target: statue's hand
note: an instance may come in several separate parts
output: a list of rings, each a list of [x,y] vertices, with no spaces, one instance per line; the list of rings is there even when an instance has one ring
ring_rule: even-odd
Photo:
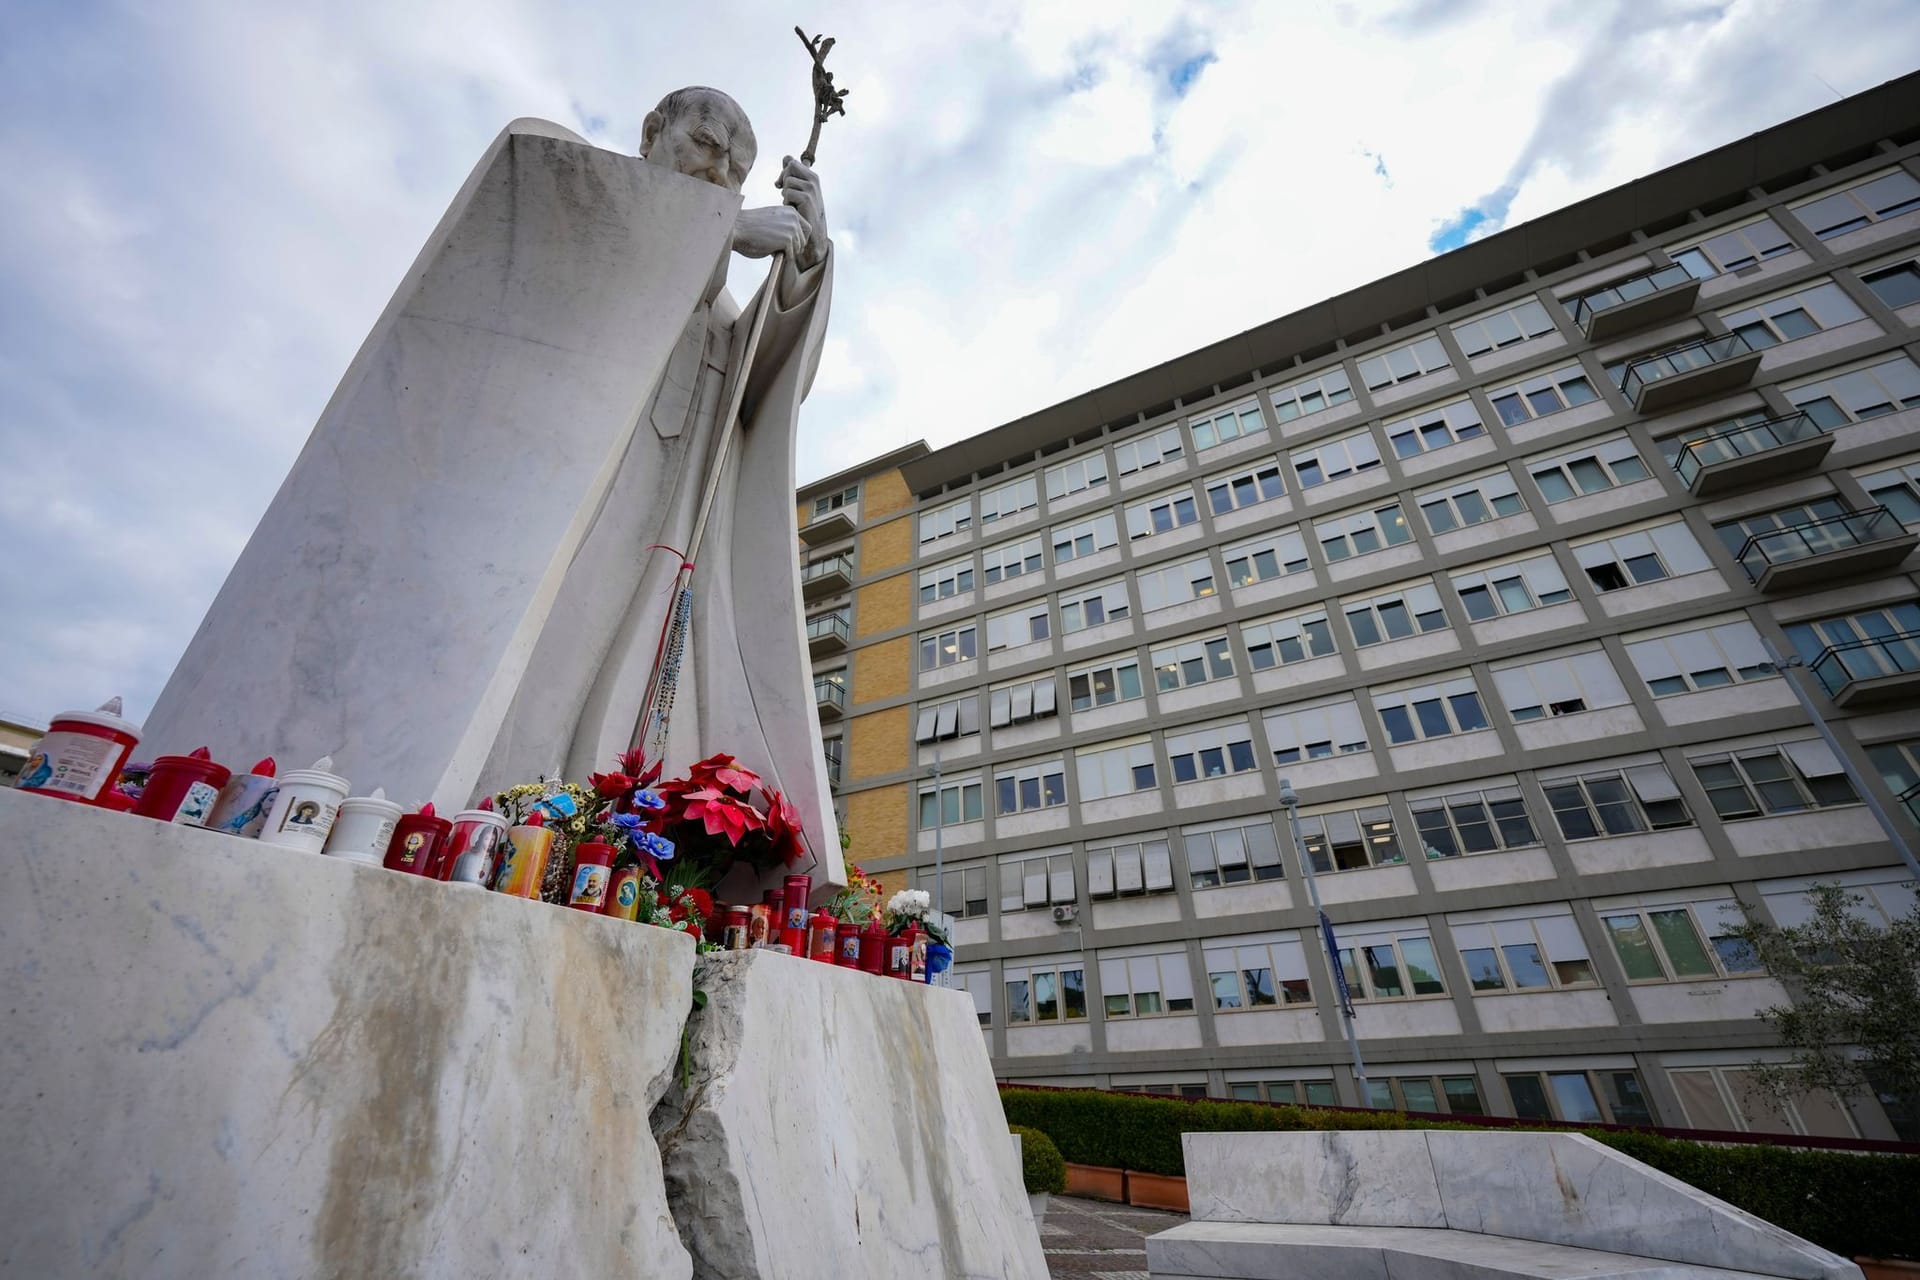
[[[750,258],[762,258],[783,252],[798,263],[810,235],[810,228],[801,214],[791,207],[782,206],[741,210],[736,221],[733,236],[733,251]]]
[[[825,257],[829,244],[829,233],[818,177],[812,169],[794,157],[786,157],[776,185],[781,189],[787,206],[798,211],[809,229],[807,243],[795,261],[802,270],[810,269]]]

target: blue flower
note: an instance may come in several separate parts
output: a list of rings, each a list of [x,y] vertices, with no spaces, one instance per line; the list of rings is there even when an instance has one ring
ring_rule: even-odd
[[[642,832],[634,838],[636,846],[659,861],[670,861],[675,856],[675,846],[672,841],[654,833]]]
[[[638,808],[649,810],[659,810],[665,807],[666,801],[656,793],[650,790],[641,789],[633,792],[629,798],[631,803]]]

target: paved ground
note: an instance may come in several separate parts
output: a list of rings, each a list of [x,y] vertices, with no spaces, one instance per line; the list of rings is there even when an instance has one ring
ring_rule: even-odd
[[[1187,1221],[1185,1215],[1137,1208],[1093,1200],[1052,1196],[1041,1233],[1052,1280],[1149,1280],[1144,1241],[1145,1237]]]

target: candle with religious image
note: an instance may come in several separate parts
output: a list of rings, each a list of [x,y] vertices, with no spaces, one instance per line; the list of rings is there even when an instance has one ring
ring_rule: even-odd
[[[337,819],[323,849],[323,854],[363,865],[380,865],[390,845],[393,833],[401,816],[401,806],[386,799],[384,789],[378,787],[370,796],[349,798],[340,803]]]
[[[614,849],[612,845],[602,841],[583,841],[576,846],[574,853],[574,877],[567,904],[572,909],[598,914],[604,910]]]
[[[455,814],[449,834],[430,874],[446,882],[483,886],[491,885],[506,830],[506,817],[494,811],[489,797],[481,806]]]
[[[135,815],[187,826],[205,826],[222,789],[230,779],[230,770],[212,760],[204,745],[185,755],[164,755],[156,759],[140,799],[133,809]]]
[[[433,805],[429,802],[420,806],[417,812],[403,815],[398,819],[386,851],[383,864],[386,869],[416,875],[424,875],[451,828],[451,822],[438,816]]]
[[[639,912],[641,887],[639,870],[630,864],[613,870],[609,878],[606,899],[606,905],[603,914],[628,921],[636,921]]]
[[[290,771],[281,778],[281,785],[270,806],[259,837],[265,843],[316,854],[321,853],[338,813],[339,805],[349,796],[349,780],[332,772],[333,762],[329,756],[323,757],[308,768]]]
[[[122,718],[122,700],[116,696],[92,711],[81,710],[62,712],[54,717],[46,733],[28,749],[26,762],[14,784],[16,788],[70,801],[112,808],[123,807],[112,786],[140,740],[141,727]]]
[[[547,827],[545,815],[535,810],[522,824],[510,828],[507,833],[508,849],[498,877],[497,891],[516,897],[535,899],[540,897],[545,874],[556,836],[555,831]]]
[[[280,785],[275,758],[267,757],[257,762],[248,772],[232,776],[223,788],[207,823],[208,828],[242,838],[254,838],[259,835]]]

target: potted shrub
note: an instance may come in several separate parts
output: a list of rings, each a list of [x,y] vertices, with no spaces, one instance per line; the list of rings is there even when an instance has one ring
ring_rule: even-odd
[[[1023,1178],[1036,1228],[1042,1225],[1050,1195],[1063,1192],[1066,1186],[1065,1164],[1056,1146],[1043,1131],[1020,1126],[1011,1126],[1011,1132],[1020,1138]]]

